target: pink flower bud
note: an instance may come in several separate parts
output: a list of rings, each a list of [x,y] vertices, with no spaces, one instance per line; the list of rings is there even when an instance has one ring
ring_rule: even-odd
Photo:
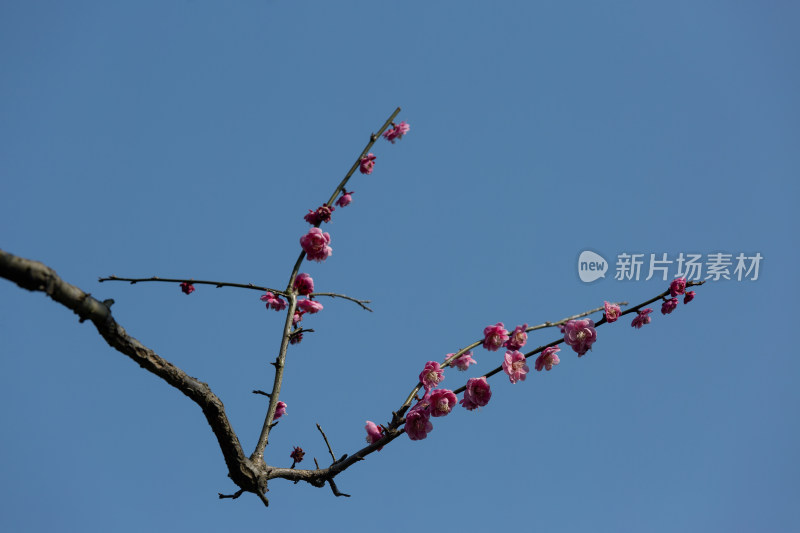
[[[343,190],[343,193],[335,203],[335,205],[344,208],[352,202],[352,198],[351,196],[355,191],[349,191]]]
[[[652,308],[647,308],[639,311],[637,315],[633,320],[631,326],[639,329],[645,325],[651,323],[651,317],[648,315],[652,312]]]
[[[393,127],[386,131],[383,135],[385,139],[389,141],[393,144],[398,140],[402,138],[410,129],[410,125],[403,121],[399,125],[395,125],[392,122]]]
[[[687,291],[685,295],[684,300],[684,304],[686,304],[693,300],[695,296],[695,291]]]
[[[375,165],[376,156],[372,153],[369,153],[368,155],[361,158],[360,163],[359,169],[362,174],[366,174],[368,175],[372,173]]]
[[[384,431],[381,427],[370,421],[366,421],[366,427],[365,427],[367,434],[366,441],[370,444],[374,443],[381,439],[384,435]],[[378,447],[379,452],[383,447]]]
[[[670,314],[673,310],[674,311],[678,304],[677,298],[671,298],[666,300],[662,304],[661,313],[664,315]]]
[[[293,286],[295,291],[300,295],[307,295],[311,294],[314,290],[314,282],[311,276],[305,273],[301,273],[295,278]]]
[[[275,414],[273,418],[273,420],[277,420],[285,414],[286,414],[286,410],[287,404],[282,401],[278,401],[277,404]]]
[[[185,282],[181,282],[180,287],[182,292],[188,295],[194,292],[195,288],[192,283]]]

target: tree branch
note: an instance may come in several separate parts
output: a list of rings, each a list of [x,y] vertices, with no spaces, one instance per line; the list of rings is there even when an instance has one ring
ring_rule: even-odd
[[[241,488],[250,492],[262,493],[267,489],[263,469],[254,466],[244,454],[237,436],[226,415],[222,401],[213,393],[208,385],[188,375],[181,369],[164,359],[132,337],[114,319],[108,305],[94,298],[89,294],[61,279],[54,270],[39,262],[19,257],[0,249],[0,276],[27,290],[43,292],[55,301],[74,311],[79,317],[81,322],[88,320],[92,322],[99,333],[111,347],[126,355],[143,368],[159,377],[188,397],[200,407],[218,442],[228,468],[231,479]]]

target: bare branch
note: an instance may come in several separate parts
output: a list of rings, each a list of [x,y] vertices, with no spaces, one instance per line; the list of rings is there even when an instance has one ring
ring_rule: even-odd
[[[372,312],[373,310],[365,304],[372,302],[369,300],[361,300],[341,294],[333,293],[313,293],[308,296],[325,296],[335,298],[340,298],[348,300],[353,302],[357,304],[364,309],[368,311]]]
[[[331,446],[325,433],[322,429],[319,423],[317,423],[316,426],[319,431],[322,435],[328,449],[330,455],[331,455],[333,463],[337,462],[336,456],[334,454],[332,450]]]
[[[39,262],[19,257],[0,249],[0,276],[13,282],[24,289],[43,292],[57,302],[74,311],[79,317],[81,322],[88,320],[92,322],[99,333],[111,347],[126,355],[143,368],[159,377],[188,397],[201,408],[217,440],[227,465],[231,479],[241,488],[253,492],[266,488],[263,472],[252,464],[244,454],[237,436],[226,415],[222,401],[213,393],[207,384],[187,375],[184,371],[161,357],[132,337],[114,319],[108,306],[80,289],[62,280],[53,269]]]
[[[132,284],[143,282],[158,282],[179,283],[200,284],[213,285],[218,288],[225,287],[232,287],[248,289],[266,292],[272,292],[286,297],[286,292],[281,290],[255,285],[251,283],[246,284],[227,282],[203,280],[198,280],[182,278],[161,278],[157,276],[153,276],[149,278],[121,278],[113,275],[108,277],[98,279],[99,282],[110,281],[126,281]]]

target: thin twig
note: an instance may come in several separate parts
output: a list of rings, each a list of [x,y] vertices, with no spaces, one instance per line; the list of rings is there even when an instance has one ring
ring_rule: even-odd
[[[240,497],[244,492],[244,491],[245,490],[241,489],[235,493],[231,495],[227,495],[220,493],[218,493],[219,499],[236,499]]]
[[[365,304],[372,302],[369,300],[361,300],[341,294],[333,293],[313,293],[308,296],[325,296],[333,298],[340,298],[348,300],[353,302],[357,304],[364,309],[371,312],[374,311]]]
[[[330,444],[325,433],[322,429],[319,423],[317,423],[316,426],[319,431],[322,435],[328,449],[329,453],[331,455],[333,463],[337,462],[337,459],[333,452]]]
[[[272,288],[255,285],[251,283],[245,284],[229,282],[202,280],[198,280],[182,278],[163,278],[156,276],[148,278],[121,278],[113,275],[105,278],[99,278],[97,282],[112,281],[126,281],[132,284],[143,282],[158,282],[181,283],[214,285],[218,288],[225,287],[232,287],[256,290],[264,292],[272,292],[286,297],[286,291],[279,290]]]
[[[351,497],[349,494],[341,493],[338,489],[332,477],[328,481],[334,495],[338,497]]]
[[[549,327],[555,327],[564,324],[568,321],[584,317],[597,312],[603,311],[606,306],[602,306],[568,317],[564,318],[556,322],[548,322],[535,326],[527,328],[526,332],[537,330]],[[626,301],[622,302],[617,302],[616,305],[621,306],[627,306],[629,302]]]

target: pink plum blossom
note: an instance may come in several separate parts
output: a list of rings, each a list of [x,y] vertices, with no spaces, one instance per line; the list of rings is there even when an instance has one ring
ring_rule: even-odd
[[[353,201],[351,196],[355,191],[350,191],[342,190],[343,193],[334,204],[342,208],[347,206]]]
[[[181,282],[180,287],[182,292],[188,295],[194,292],[195,288],[192,283],[185,282]]]
[[[460,371],[465,371],[472,364],[477,363],[472,357],[472,351],[467,351],[457,358],[450,362],[450,366],[456,368]],[[448,358],[455,354],[447,354],[447,358]]]
[[[619,306],[605,301],[604,303],[605,315],[607,323],[612,323],[616,321],[619,317],[621,313],[621,310]]]
[[[593,320],[589,319],[583,320],[571,320],[566,323],[564,329],[564,339],[567,344],[572,347],[575,352],[581,357],[588,351],[596,340],[597,336]]]
[[[664,315],[670,314],[671,312],[675,310],[678,304],[678,298],[671,298],[666,300],[662,303],[661,312]]]
[[[296,326],[302,319],[302,317],[305,312],[301,310],[296,310],[293,316],[293,326]]]
[[[444,378],[444,372],[438,362],[432,361],[428,361],[419,376],[419,380],[423,385],[426,391],[429,391],[437,386]]]
[[[484,376],[480,378],[470,378],[467,383],[463,398],[459,403],[469,410],[473,410],[479,407],[487,405],[492,395],[489,384]]]
[[[524,324],[516,327],[510,334],[510,338],[503,345],[510,350],[518,350],[526,344],[528,337],[526,331],[528,324]]]
[[[260,297],[261,301],[266,302],[267,309],[273,309],[277,311],[280,311],[286,308],[287,305],[285,301],[279,297],[268,291],[266,294]]]
[[[383,428],[370,421],[366,421],[366,425],[365,427],[367,434],[366,440],[370,445],[378,441],[384,436],[384,432]],[[379,452],[383,447],[382,446],[378,448]]]
[[[282,417],[286,412],[287,405],[286,403],[282,401],[278,401],[277,404],[276,409],[273,420],[276,420]]]
[[[309,275],[305,273],[301,273],[295,278],[293,286],[296,292],[300,295],[308,295],[312,293],[314,289],[314,283],[313,278]]]
[[[686,304],[693,300],[695,297],[695,291],[687,291],[685,295],[684,300],[684,304]]]
[[[535,362],[535,367],[536,371],[541,371],[543,368],[549,371],[553,368],[552,367],[559,364],[560,360],[557,354],[561,349],[555,346],[551,346],[544,349],[542,353],[537,358]]]
[[[684,295],[687,282],[685,278],[677,278],[672,281],[669,288],[670,293],[672,297],[676,297],[677,295]]]
[[[531,370],[526,363],[526,359],[524,355],[518,351],[506,351],[502,365],[503,370],[509,377],[510,383],[515,384],[520,380],[524,381],[526,378],[526,374]]]
[[[419,409],[411,409],[406,416],[405,430],[411,440],[421,440],[426,438],[428,433],[432,431],[433,427],[432,423],[430,421],[430,415],[427,410]]]
[[[393,144],[398,140],[402,138],[410,129],[410,125],[403,121],[400,124],[395,126],[393,122],[392,125],[393,127],[386,131],[383,135],[385,139],[389,141]]]
[[[323,233],[319,228],[315,227],[310,229],[308,233],[300,238],[300,243],[303,249],[306,253],[309,260],[321,262],[328,258],[332,253],[332,249],[329,245],[331,240],[330,236],[327,232]]]
[[[297,307],[304,312],[311,314],[315,314],[323,309],[323,305],[313,300],[309,299],[302,299],[297,302]]]
[[[376,156],[372,153],[369,153],[368,155],[361,158],[360,163],[359,169],[362,174],[366,174],[368,175],[372,173],[375,165]]]
[[[500,322],[493,326],[487,326],[484,330],[484,336],[483,347],[490,351],[497,351],[509,339],[509,335],[502,322]]]
[[[637,315],[633,320],[631,326],[640,329],[644,325],[651,323],[651,317],[648,315],[653,311],[650,307],[639,311]]]
[[[455,394],[451,391],[447,389],[435,389],[430,394],[431,416],[436,417],[440,417],[449,414],[452,409],[455,405],[457,401]]]

